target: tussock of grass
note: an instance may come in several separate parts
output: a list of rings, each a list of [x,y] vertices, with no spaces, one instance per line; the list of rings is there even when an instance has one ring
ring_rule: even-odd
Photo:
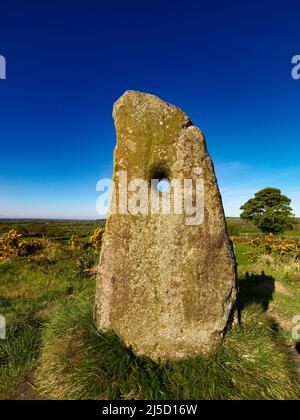
[[[25,375],[29,373],[33,368],[37,358],[40,341],[40,324],[38,320],[33,320],[30,315],[20,322],[7,331],[8,339],[1,342],[0,351],[0,399],[7,398],[14,389],[16,385],[22,381]]]
[[[224,399],[298,399],[300,395],[299,388],[295,382],[288,354],[277,340],[273,324],[263,312],[259,305],[250,305],[243,311],[243,325],[229,332],[224,343],[215,355],[182,362],[172,362],[157,364],[146,358],[135,357],[133,353],[123,345],[115,335],[99,332],[95,329],[92,317],[92,308],[85,300],[80,303],[73,302],[60,310],[53,316],[45,331],[36,379],[43,393],[48,397],[54,399]]]
[[[44,324],[51,315],[59,307],[68,300],[72,300],[76,296],[83,296],[87,299],[92,299],[94,295],[94,281],[78,272],[75,258],[71,259],[61,258],[48,263],[50,259],[48,253],[44,258],[41,254],[31,259],[22,259],[0,264],[0,315],[5,317],[7,328],[7,340],[0,340],[0,400],[10,398],[15,389],[30,376],[35,367],[39,352],[41,332]],[[41,264],[35,264],[38,259],[44,262]]]

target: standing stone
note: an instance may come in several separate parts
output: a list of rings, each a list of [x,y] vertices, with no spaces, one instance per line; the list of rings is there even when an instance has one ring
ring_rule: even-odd
[[[204,188],[204,220],[201,224],[187,225],[187,214],[114,214],[112,207],[107,220],[105,237],[102,248],[97,286],[95,310],[97,325],[102,330],[113,330],[138,355],[144,355],[156,360],[180,360],[211,353],[220,345],[236,299],[236,263],[231,243],[226,230],[226,225],[222,203],[212,162],[208,154],[203,134],[180,109],[166,103],[155,96],[129,90],[116,102],[113,112],[117,134],[117,143],[114,154],[114,183],[118,186],[121,171],[127,171],[128,182],[133,179],[143,179],[149,181],[153,178],[181,179],[191,179],[196,182],[202,176]]]

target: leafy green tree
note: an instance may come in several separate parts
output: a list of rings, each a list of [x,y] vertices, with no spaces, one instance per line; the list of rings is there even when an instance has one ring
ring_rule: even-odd
[[[255,197],[246,202],[241,208],[242,212],[241,217],[243,220],[252,222],[256,226],[264,233],[280,234],[287,230],[292,230],[295,221],[292,208],[290,207],[291,201],[287,196],[283,195],[279,189],[273,188],[265,188],[255,194]]]

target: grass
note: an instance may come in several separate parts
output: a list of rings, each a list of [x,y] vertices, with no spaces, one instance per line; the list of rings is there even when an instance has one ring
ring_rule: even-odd
[[[34,367],[38,356],[40,343],[40,320],[32,317],[30,313],[27,317],[10,327],[8,333],[8,339],[1,343],[0,348],[0,375],[1,379],[0,388],[0,399],[4,399],[8,398],[10,393],[15,389],[15,387]]]
[[[88,294],[91,300],[94,294],[94,282],[86,274],[79,271],[77,267],[76,257],[71,256],[62,249],[56,247],[55,250],[48,251],[46,255],[41,254],[35,257],[0,264],[0,314],[5,317],[7,326],[7,340],[0,340],[0,399],[8,398],[13,390],[19,385],[35,366],[39,355],[41,336],[46,322],[60,306],[77,296]]]
[[[259,229],[255,227],[252,223],[243,221],[242,219],[235,217],[227,217],[227,223],[228,231],[231,236],[243,236],[250,237],[258,235],[260,233]],[[285,237],[291,239],[300,239],[300,218],[295,218],[295,223],[292,231],[287,231],[283,234],[278,236]]]
[[[300,272],[298,263],[276,261],[269,256],[262,256],[255,264],[251,263],[246,255],[250,248],[247,244],[236,243],[236,249],[240,282],[239,307],[241,323],[229,331],[223,344],[214,355],[183,362],[157,364],[148,359],[136,357],[115,335],[100,333],[95,328],[93,318],[93,308],[95,289],[95,278],[85,269],[98,260],[98,256],[85,253],[78,258],[77,252],[70,252],[63,240],[37,255],[0,264],[0,314],[6,317],[7,325],[7,339],[0,341],[0,399],[10,399],[28,377],[40,394],[49,399],[186,399],[300,399],[299,385],[295,379],[294,366],[286,346],[294,344],[291,338],[292,317],[300,313]],[[85,241],[84,233],[91,226],[87,223],[83,228],[77,227],[82,236],[81,241]],[[53,232],[56,238],[61,235],[61,225],[56,233],[56,227],[46,227]],[[230,221],[237,225],[241,221]]]
[[[237,262],[239,266],[243,266],[251,264],[250,263],[250,261],[247,255],[248,252],[251,251],[251,246],[247,244],[235,243],[237,244],[234,244],[236,255]]]
[[[285,348],[278,339],[273,323],[258,305],[250,305],[243,311],[243,326],[234,328],[227,336],[224,343],[215,355],[182,362],[155,363],[149,359],[137,357],[113,335],[96,331],[92,316],[92,306],[89,301],[72,302],[57,312],[49,323],[43,338],[41,356],[37,373],[37,382],[39,389],[47,398],[58,399],[144,399],[164,400],[193,399],[199,400],[282,399],[300,399],[300,393],[295,381],[291,362]]]
[[[242,279],[241,286],[243,289],[243,296],[251,297],[252,301],[260,302],[280,326],[286,342],[291,345],[293,344],[292,335],[293,324],[292,321],[295,316],[300,315],[300,268],[298,263],[279,261],[270,256],[262,256],[255,264],[240,266],[239,270],[240,278]],[[268,305],[263,303],[267,301]]]

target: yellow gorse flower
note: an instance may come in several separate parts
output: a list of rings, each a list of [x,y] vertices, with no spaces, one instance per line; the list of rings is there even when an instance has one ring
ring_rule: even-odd
[[[105,232],[105,229],[101,227],[98,227],[93,233],[90,239],[90,243],[98,250],[100,250],[102,244],[104,232]]]

